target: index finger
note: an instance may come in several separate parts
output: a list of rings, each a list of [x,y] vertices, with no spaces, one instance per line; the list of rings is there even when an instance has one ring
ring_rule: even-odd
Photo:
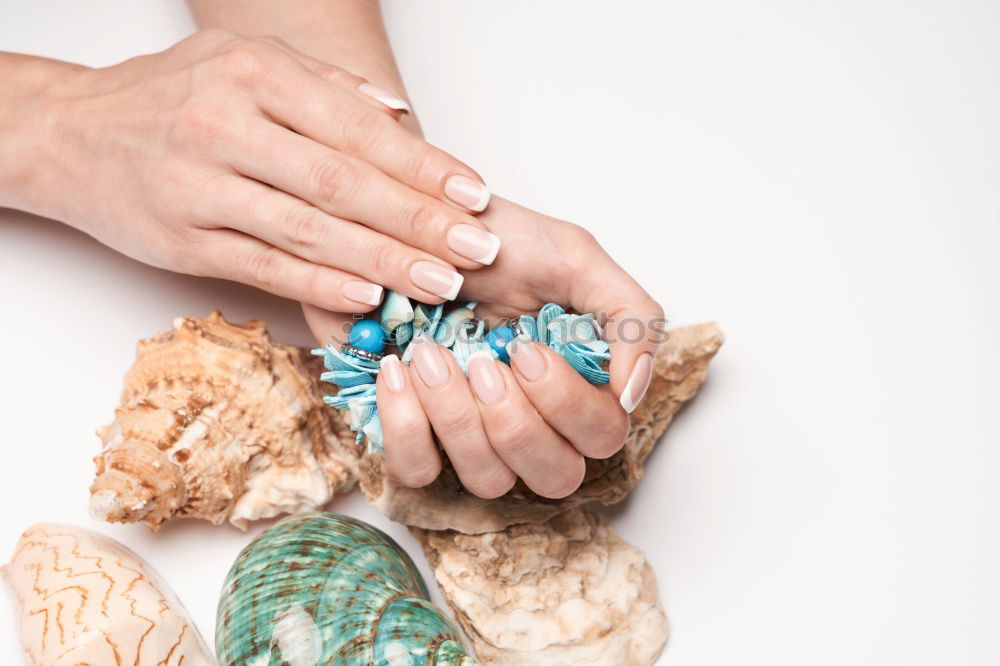
[[[481,177],[467,165],[411,133],[385,114],[380,112],[351,94],[330,84],[279,49],[275,48],[280,64],[259,90],[259,103],[265,111],[287,123],[293,130],[331,147],[365,160],[395,179],[417,190],[471,212],[480,212],[486,208],[491,196]]]

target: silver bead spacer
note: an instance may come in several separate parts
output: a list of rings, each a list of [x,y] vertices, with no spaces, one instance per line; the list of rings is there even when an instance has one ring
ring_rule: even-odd
[[[377,354],[363,350],[345,344],[341,346],[341,351],[346,354],[365,360],[373,362],[378,362],[383,358],[383,354]]]

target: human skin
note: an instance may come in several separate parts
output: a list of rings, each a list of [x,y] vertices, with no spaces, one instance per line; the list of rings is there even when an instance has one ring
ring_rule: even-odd
[[[165,51],[98,70],[12,54],[0,55],[3,95],[0,102],[0,123],[6,137],[0,175],[0,204],[59,219],[140,261],[182,272],[237,280],[292,298],[337,311],[368,312],[379,304],[384,286],[433,303],[455,297],[463,277],[454,269],[472,270],[492,261],[500,244],[471,213],[485,205],[488,195],[476,172],[399,125],[392,93],[371,95],[370,82],[306,56],[274,38],[245,38],[221,30],[200,32]]]
[[[548,301],[598,315],[612,344],[611,384],[592,387],[543,345],[515,346],[512,366],[476,361],[470,369],[470,380],[449,365],[443,381],[433,382],[433,355],[420,353],[412,368],[397,367],[402,382],[383,388],[393,370],[380,374],[378,395],[389,471],[406,485],[428,484],[440,470],[439,442],[470,491],[487,498],[508,491],[518,475],[542,496],[559,497],[573,491],[583,478],[583,456],[608,457],[620,448],[628,431],[628,414],[645,392],[663,319],[661,307],[581,228],[493,197],[483,215],[446,203],[445,177],[411,181],[390,156],[353,155],[364,147],[395,145],[403,163],[415,163],[411,152],[435,150],[420,140],[417,120],[358,94],[359,77],[406,98],[375,3],[364,0],[224,3],[189,2],[200,25],[213,28],[157,56],[137,58],[107,72],[24,56],[0,55],[0,129],[15,140],[0,144],[0,203],[69,222],[132,257],[178,271],[238,280],[302,301],[307,321],[320,342],[341,338],[352,313],[369,312],[375,305],[357,301],[361,283],[387,286],[429,304],[443,299],[414,282],[411,269],[419,262],[432,262],[465,277],[460,296],[481,302],[476,314],[493,318],[532,312]],[[227,190],[231,175],[260,177],[234,165],[247,133],[232,119],[271,117],[248,91],[256,86],[292,96],[301,86],[288,83],[292,74],[311,94],[284,108],[308,107],[317,94],[330,101],[323,111],[345,107],[374,112],[365,127],[376,127],[394,140],[340,144],[304,122],[291,133],[327,152],[312,161],[358,159],[373,186],[329,201],[309,190],[302,152],[273,151],[258,160],[291,177],[266,190],[288,204],[311,209],[304,217],[273,215],[251,195]],[[489,267],[455,254],[446,241],[455,226],[490,230],[505,246]],[[391,228],[363,222],[365,206],[385,204],[371,193],[395,190],[401,200],[420,201]],[[440,150],[417,164],[441,164],[440,173],[479,176]],[[165,128],[154,122],[199,94],[210,99]],[[642,328],[638,335],[619,335],[624,321]],[[177,151],[183,156],[170,170],[161,168]],[[352,245],[348,232],[370,234]],[[223,212],[205,204],[214,200],[229,206]],[[272,86],[261,84],[255,75],[271,76]],[[203,175],[200,184],[186,180],[193,173]],[[269,143],[260,138],[249,149]]]
[[[532,490],[546,497],[563,497],[577,488],[583,477],[583,457],[608,457],[619,449],[628,433],[628,412],[642,399],[664,323],[662,308],[604,252],[591,234],[576,225],[552,218],[494,196],[488,208],[477,217],[502,240],[503,248],[493,265],[466,276],[461,295],[478,302],[477,316],[494,321],[537,310],[548,301],[598,315],[612,345],[611,384],[602,388],[589,385],[563,359],[543,345],[514,346],[511,366],[483,359],[472,362],[467,380],[445,349],[417,355],[409,367],[388,359],[378,379],[377,392],[388,472],[405,484],[418,487],[434,480],[442,467],[437,443],[445,450],[464,485],[477,495],[490,498],[507,492],[519,475]],[[316,0],[248,0],[236,8],[209,0],[187,0],[201,27],[220,27],[246,34],[275,34],[302,51],[356,73],[383,86],[406,93],[385,33],[377,1],[345,0],[333,3]],[[305,305],[306,318],[320,342],[344,342],[353,318]],[[414,132],[420,132],[415,114],[400,120]]]

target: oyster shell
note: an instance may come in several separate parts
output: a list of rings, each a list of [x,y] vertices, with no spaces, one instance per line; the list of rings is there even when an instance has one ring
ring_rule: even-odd
[[[311,512],[287,517],[261,534],[241,552],[227,577],[218,607],[216,642],[217,655],[223,666],[246,666],[252,664],[428,664],[470,666],[475,663],[462,645],[460,633],[440,610],[429,602],[426,587],[411,559],[388,535],[356,519],[329,513]]]
[[[575,666],[597,665],[642,666],[654,663],[667,638],[667,622],[659,601],[653,571],[639,550],[621,540],[598,512],[574,508],[539,524],[514,525],[500,531],[476,535],[410,528],[423,545],[442,592],[484,664],[498,665]]]
[[[325,505],[335,493],[348,491],[356,481],[357,454],[351,433],[340,419],[333,418],[319,395],[317,364],[306,351],[274,342],[260,320],[230,325],[217,310],[205,319],[189,317],[174,319],[172,330],[138,342],[136,361],[126,374],[121,400],[113,422],[97,431],[105,447],[95,459],[97,474],[91,488],[90,508],[95,517],[112,522],[146,522],[154,531],[163,521],[182,516],[198,517],[218,524],[226,520],[243,529],[249,521]]]
[[[23,533],[10,563],[4,571],[17,602],[20,639],[30,663],[48,666],[76,666],[82,664],[132,664],[136,666],[204,666],[215,664],[210,651],[178,600],[147,563],[118,542],[81,528],[41,522]]]
[[[439,530],[450,529],[469,534],[494,532],[516,523],[540,523],[559,513],[593,500],[608,504],[619,502],[641,480],[644,461],[681,406],[696,394],[706,375],[708,364],[723,342],[722,332],[715,323],[673,329],[657,354],[654,363],[654,374],[646,397],[632,414],[632,430],[622,450],[606,460],[588,459],[585,480],[576,492],[561,500],[553,500],[537,496],[520,483],[508,494],[496,499],[484,500],[466,491],[448,464],[434,482],[422,488],[409,488],[396,483],[386,474],[381,453],[370,448],[361,459],[359,472],[360,484],[368,501],[393,520],[419,528]]]

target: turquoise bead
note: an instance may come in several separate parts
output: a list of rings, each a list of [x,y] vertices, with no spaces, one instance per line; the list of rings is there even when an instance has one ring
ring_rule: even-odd
[[[332,513],[308,512],[289,516],[262,533],[241,552],[226,578],[217,612],[216,650],[220,666],[278,666],[290,664],[353,666],[392,664],[439,666],[474,666],[476,662],[463,646],[459,632],[442,611],[429,602],[426,587],[411,558],[386,533],[356,519]]]
[[[499,360],[505,363],[509,363],[509,357],[506,346],[515,336],[513,328],[506,326],[493,329],[487,333],[485,340],[490,347],[497,353]]]
[[[380,324],[376,321],[368,319],[361,319],[354,323],[350,331],[348,341],[348,345],[357,349],[375,354],[381,354],[385,347],[385,339],[383,330]]]

